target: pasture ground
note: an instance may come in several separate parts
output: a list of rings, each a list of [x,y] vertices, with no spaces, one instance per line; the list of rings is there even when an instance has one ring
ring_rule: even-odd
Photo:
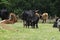
[[[45,24],[39,23],[39,28],[38,29],[34,28],[36,29],[28,28],[30,29],[26,28],[23,28],[23,26],[21,22],[18,22],[14,24],[6,24],[6,25],[11,27],[15,29],[17,29],[17,31],[4,29],[2,28],[3,29],[0,28],[0,40],[60,40],[60,33],[58,29],[59,28],[53,28],[52,25],[54,24],[50,24],[46,23]],[[0,25],[1,28],[3,26]]]

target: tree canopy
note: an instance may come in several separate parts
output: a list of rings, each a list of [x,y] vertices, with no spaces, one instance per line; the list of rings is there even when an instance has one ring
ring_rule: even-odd
[[[33,9],[31,10],[37,9],[41,12],[39,13],[48,12],[50,14],[48,15],[54,16],[55,15],[60,16],[60,0],[0,0],[0,8],[1,10],[4,6],[5,7],[10,11],[12,11],[16,13],[17,14],[21,14],[22,12],[23,11],[29,9]]]

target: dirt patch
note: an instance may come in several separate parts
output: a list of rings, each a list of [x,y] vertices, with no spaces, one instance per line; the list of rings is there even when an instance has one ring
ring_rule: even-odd
[[[6,30],[17,31],[18,31],[18,30],[12,27],[5,25],[7,24],[0,23],[1,28]]]

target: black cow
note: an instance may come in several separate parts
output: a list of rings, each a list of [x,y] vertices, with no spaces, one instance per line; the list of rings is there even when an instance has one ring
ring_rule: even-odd
[[[29,27],[30,23],[31,25],[30,21],[31,23],[31,18],[32,18],[34,14],[32,10],[27,10],[23,12],[22,15],[22,19],[25,25]]]
[[[38,27],[38,25],[39,17],[35,15],[35,12],[31,10],[26,10],[28,11],[24,11],[22,15],[22,20],[27,24],[25,24],[27,28],[27,25],[29,29],[29,26],[32,26],[32,28],[35,28],[35,24],[37,29]]]
[[[9,13],[7,9],[3,8],[0,12],[0,16],[2,20],[10,18],[9,17]]]
[[[36,25],[36,28],[38,28],[38,24],[39,18],[38,16],[34,16],[31,21],[33,22],[31,22],[32,28],[35,28]]]
[[[53,25],[53,27],[57,27],[57,20],[60,18],[57,17]]]

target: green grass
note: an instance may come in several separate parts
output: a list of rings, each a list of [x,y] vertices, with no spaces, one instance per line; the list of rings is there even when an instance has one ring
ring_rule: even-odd
[[[53,28],[52,25],[54,24],[46,24],[48,23],[45,24],[39,23],[39,28],[38,29],[34,29],[30,28],[29,29],[27,28],[23,28],[23,27],[22,23],[18,22],[20,23],[11,24],[7,24],[7,26],[11,26],[11,27],[19,30],[20,31],[8,30],[4,29],[0,29],[0,40],[60,40],[60,31],[59,33],[58,28]],[[0,25],[0,27],[1,27],[1,26]]]

